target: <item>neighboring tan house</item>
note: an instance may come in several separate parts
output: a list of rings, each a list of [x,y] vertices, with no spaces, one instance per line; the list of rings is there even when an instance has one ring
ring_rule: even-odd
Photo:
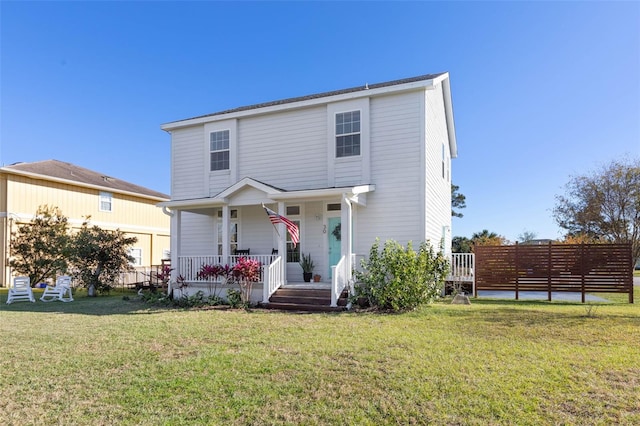
[[[90,224],[111,230],[119,229],[128,235],[136,237],[138,241],[129,252],[136,260],[134,266],[146,267],[160,264],[162,259],[169,257],[170,239],[170,217],[155,205],[170,198],[167,195],[93,171],[68,163],[55,160],[48,160],[31,163],[18,163],[0,168],[0,272],[0,285],[8,286],[12,274],[8,262],[11,241],[10,236],[12,231],[16,231],[18,226],[32,220],[39,206],[46,205],[58,207],[69,222],[70,228],[80,228],[86,216],[90,216]]]
[[[172,266],[176,267],[174,278],[180,274],[194,289],[207,289],[196,275],[202,263],[234,263],[234,250],[250,250],[250,256],[271,267],[264,274],[265,286],[255,285],[254,299],[267,302],[276,287],[302,281],[302,271],[298,263],[301,253],[310,253],[315,265],[315,273],[338,294],[350,282],[352,267],[367,254],[375,240],[393,239],[404,245],[411,240],[416,248],[424,240],[448,254],[451,247],[451,158],[458,156],[448,73],[440,73],[248,106],[164,124],[160,127],[171,134],[171,201],[160,204],[172,211]],[[294,247],[283,224],[276,233],[262,204],[300,225],[300,243]]]

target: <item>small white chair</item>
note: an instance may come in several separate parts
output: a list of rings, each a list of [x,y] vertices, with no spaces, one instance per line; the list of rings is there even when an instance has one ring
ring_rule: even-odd
[[[13,281],[13,286],[9,289],[8,294],[8,298],[6,303],[9,304],[15,301],[25,301],[36,302],[30,285],[30,277],[15,277]]]
[[[47,285],[41,298],[39,299],[44,302],[58,300],[64,302],[70,302],[74,300],[72,296],[71,283],[71,277],[67,276],[59,276],[56,282],[55,286],[51,286]]]

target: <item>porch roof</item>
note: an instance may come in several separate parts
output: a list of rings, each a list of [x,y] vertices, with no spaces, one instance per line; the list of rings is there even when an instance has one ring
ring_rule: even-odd
[[[246,177],[222,191],[214,197],[174,200],[158,203],[159,207],[181,210],[202,209],[220,207],[227,205],[233,206],[246,205],[258,205],[262,203],[270,203],[282,201],[311,201],[346,196],[356,203],[362,205],[366,205],[366,193],[375,191],[375,185],[371,184],[352,186],[297,190],[286,190]],[[235,196],[247,189],[257,190],[261,195],[247,199]]]

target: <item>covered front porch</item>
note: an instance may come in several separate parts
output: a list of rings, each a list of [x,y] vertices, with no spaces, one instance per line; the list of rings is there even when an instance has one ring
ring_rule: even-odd
[[[302,254],[310,254],[315,266],[313,274],[321,276],[318,285],[331,290],[331,306],[337,306],[339,296],[351,281],[354,262],[352,236],[354,207],[362,208],[366,207],[366,194],[374,190],[372,185],[296,191],[286,191],[246,177],[214,197],[166,202],[161,204],[172,218],[171,260],[173,267],[170,291],[178,291],[177,283],[181,282],[190,291],[206,291],[214,285],[223,285],[199,277],[198,273],[204,265],[225,265],[234,266],[241,257],[257,260],[261,265],[261,279],[254,286],[251,298],[252,303],[269,303],[272,295],[283,286],[303,283],[303,272],[299,262]],[[295,245],[284,223],[272,225],[263,205],[292,221],[299,227],[300,241]]]

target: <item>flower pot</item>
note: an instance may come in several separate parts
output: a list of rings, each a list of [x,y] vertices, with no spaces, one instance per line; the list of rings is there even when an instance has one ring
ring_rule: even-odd
[[[313,274],[311,273],[303,272],[303,276],[304,282],[310,282],[312,278]]]

